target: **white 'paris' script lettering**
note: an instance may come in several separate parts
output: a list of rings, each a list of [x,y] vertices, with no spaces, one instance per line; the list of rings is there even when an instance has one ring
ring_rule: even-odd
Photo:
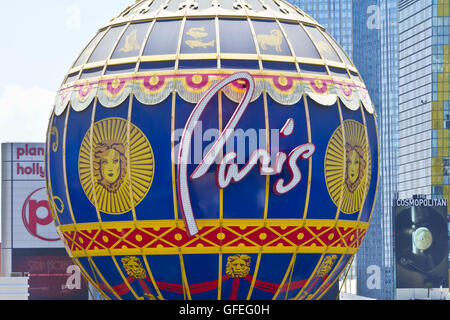
[[[192,236],[198,233],[198,229],[191,204],[188,180],[197,180],[203,177],[221,154],[225,145],[230,138],[250,103],[255,89],[255,81],[248,72],[239,72],[228,77],[219,82],[204,95],[193,110],[187,122],[182,135],[178,154],[177,181],[177,194],[179,203],[188,232]],[[259,171],[261,175],[280,175],[285,164],[290,174],[290,178],[287,182],[282,178],[277,179],[273,186],[273,192],[278,195],[286,194],[301,182],[302,174],[296,161],[310,159],[316,150],[313,143],[307,143],[293,149],[288,156],[285,152],[278,152],[273,166],[271,166],[271,157],[270,152],[264,149],[258,149],[254,151],[245,165],[240,170],[235,162],[237,155],[234,151],[225,154],[218,164],[216,172],[216,183],[218,188],[223,189],[227,188],[230,184],[242,181],[251,170],[259,163]],[[233,82],[238,80],[244,82],[246,90],[238,106],[215,143],[189,177],[187,171],[191,144],[195,128],[208,104],[214,96],[222,89]],[[294,130],[294,120],[290,117],[280,132],[282,138],[291,135]]]

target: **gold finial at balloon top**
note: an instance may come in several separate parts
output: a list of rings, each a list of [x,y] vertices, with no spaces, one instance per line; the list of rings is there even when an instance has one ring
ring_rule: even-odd
[[[179,5],[179,10],[181,10],[187,7],[187,8],[192,9],[198,9],[199,4],[194,0],[186,0]]]

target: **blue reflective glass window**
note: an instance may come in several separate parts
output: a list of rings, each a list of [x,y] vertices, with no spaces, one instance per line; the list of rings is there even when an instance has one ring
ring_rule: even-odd
[[[121,58],[136,57],[138,56],[140,52],[149,27],[152,22],[143,23],[131,24],[123,35],[116,48],[112,56],[113,59]]]
[[[259,63],[258,61],[250,60],[238,60],[226,59],[222,59],[221,62],[221,68],[224,69],[248,69],[259,70]]]
[[[80,78],[81,79],[85,79],[98,77],[102,75],[103,73],[103,67],[98,67],[100,68],[96,68],[83,70],[82,74]]]
[[[283,34],[275,21],[268,21],[254,20],[252,21],[260,51],[261,54],[279,55],[288,56],[292,56],[289,48]]]
[[[256,54],[256,50],[255,45],[251,31],[250,27],[247,20],[243,19],[219,19],[220,45],[220,49],[221,53],[235,53],[252,54]]]
[[[297,24],[289,23],[281,23],[282,27],[286,33],[286,34],[297,57],[308,58],[320,59],[321,58],[318,52],[313,43],[301,26]]]
[[[326,59],[334,61],[341,62],[341,61],[333,47],[332,47],[328,41],[317,28],[309,26],[305,26],[305,27],[311,36],[315,44],[319,50],[322,55],[323,58]]]
[[[139,72],[153,71],[174,70],[175,66],[175,61],[171,60],[167,60],[169,61],[158,61],[146,62],[142,62],[139,67]]]
[[[132,63],[131,64],[111,65],[107,66],[105,73],[105,75],[109,75],[127,73],[134,73],[136,65],[137,64]]]
[[[294,63],[281,62],[273,61],[263,61],[263,68],[267,70],[279,70],[293,72],[297,72],[297,69]]]
[[[75,72],[77,73],[73,73],[68,76],[65,82],[65,84],[67,84],[77,80],[78,78],[79,72]]]
[[[337,68],[333,67],[329,67],[330,72],[332,76],[341,77],[349,79],[350,78],[346,70],[344,69]]]
[[[361,80],[358,74],[354,72],[350,71],[351,75],[351,78],[355,81],[361,81]]]
[[[328,73],[325,66],[321,65],[303,64],[299,64],[300,69],[302,73],[306,73],[324,75],[328,75]]]
[[[178,69],[182,70],[189,69],[216,69],[217,67],[217,60],[179,60],[179,62]]]
[[[179,37],[181,26],[181,20],[167,20],[165,21],[157,21],[154,26],[151,32],[146,45],[144,51],[143,55],[155,55],[176,54],[177,52]],[[161,41],[162,38],[165,41]]]
[[[85,63],[92,51],[99,41],[103,36],[105,34],[105,30],[99,32],[91,41],[79,57],[75,63],[73,67],[77,67],[80,66]]]
[[[125,26],[119,26],[111,28],[100,42],[93,52],[89,59],[89,63],[100,61],[103,61],[109,58],[114,46]]]
[[[187,20],[184,28],[184,32],[182,41],[181,46],[180,53],[184,54],[189,53],[213,53],[217,52],[216,42],[215,21],[216,20],[195,19],[191,20]]]

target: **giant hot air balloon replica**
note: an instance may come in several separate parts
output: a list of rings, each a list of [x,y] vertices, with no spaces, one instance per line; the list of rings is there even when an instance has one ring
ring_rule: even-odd
[[[99,30],[75,61],[58,92],[47,135],[47,187],[55,224],[67,250],[86,278],[107,299],[265,299],[320,299],[337,280],[359,248],[369,226],[378,182],[378,153],[376,119],[366,87],[353,63],[323,27],[298,8],[280,0],[143,0],[132,5]]]

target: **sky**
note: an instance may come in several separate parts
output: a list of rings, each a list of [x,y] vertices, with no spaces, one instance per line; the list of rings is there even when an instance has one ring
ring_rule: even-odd
[[[132,0],[32,0],[21,1],[0,0],[0,143],[9,142],[45,142],[46,131],[54,103],[56,94],[67,72],[83,49],[95,35],[100,28],[107,24],[109,20],[116,16],[136,1]]]
[[[56,94],[68,70],[82,50],[101,27],[135,1],[131,0],[56,0],[22,1],[0,0],[0,143],[7,142],[45,142],[45,136]]]

